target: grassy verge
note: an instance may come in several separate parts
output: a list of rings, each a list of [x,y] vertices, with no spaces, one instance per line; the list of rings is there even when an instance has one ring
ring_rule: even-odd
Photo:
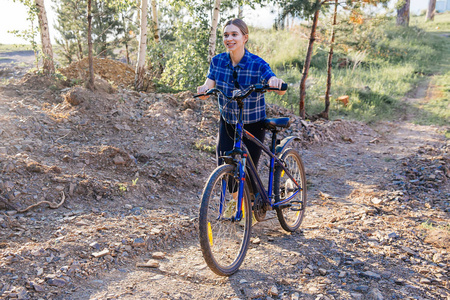
[[[430,124],[449,125],[448,86],[450,67],[448,57],[450,57],[450,13],[437,15],[434,22],[424,23],[424,17],[412,19],[410,28],[396,27],[394,20],[385,17],[375,18],[361,25],[345,24],[338,27],[333,65],[330,114],[331,118],[346,118],[362,120],[368,123],[382,119],[392,119],[402,111],[402,104],[399,100],[412,91],[422,82],[431,78],[431,83],[435,88],[428,102],[417,107],[418,117],[417,122]],[[253,30],[251,37],[250,49],[267,60],[276,71],[277,75],[290,83],[290,89],[284,98],[269,94],[268,101],[280,104],[298,112],[299,84],[301,77],[301,70],[307,44],[307,30],[300,28],[296,31],[282,34],[265,30]],[[309,116],[324,110],[324,97],[326,85],[326,65],[328,46],[326,42],[330,33],[322,29],[316,43],[307,84],[306,110]],[[348,95],[351,99],[347,107],[336,101],[338,96]],[[345,23],[345,18],[341,18],[341,24]]]
[[[5,44],[0,44],[0,52],[5,52],[18,51],[33,50],[31,45]]]
[[[450,125],[450,44],[450,13],[436,15],[434,22],[424,22],[423,18],[416,17],[412,19],[412,23],[427,31],[430,41],[435,47],[439,49],[443,59],[437,61],[433,64],[434,70],[433,75],[430,80],[429,89],[427,95],[428,101],[420,105],[421,113],[418,118],[417,123],[422,124],[432,124],[448,126]],[[447,130],[446,136],[450,139],[450,130]]]

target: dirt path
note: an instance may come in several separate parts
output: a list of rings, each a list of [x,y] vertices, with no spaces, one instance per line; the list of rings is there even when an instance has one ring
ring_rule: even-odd
[[[443,212],[444,205],[435,211],[424,211],[419,207],[401,202],[402,195],[379,188],[389,179],[390,172],[402,158],[413,155],[424,145],[437,147],[443,143],[442,135],[432,128],[417,126],[403,122],[395,124],[387,123],[378,128],[383,136],[374,131],[367,133],[367,128],[351,137],[354,143],[339,142],[317,146],[302,150],[311,187],[309,194],[310,204],[302,233],[287,234],[281,230],[275,219],[254,226],[253,242],[243,266],[237,274],[229,278],[222,278],[215,275],[205,266],[195,237],[186,244],[178,245],[168,250],[158,269],[133,268],[115,272],[101,278],[101,285],[94,279],[93,284],[72,295],[76,298],[107,299],[119,298],[124,299],[271,299],[406,299],[445,299],[449,296],[448,283],[448,252],[438,247],[424,243],[420,236],[420,224],[428,219],[448,221],[448,213]]]
[[[188,95],[141,94],[124,90],[111,93],[85,94],[82,103],[74,107],[61,99],[68,90],[30,77],[18,84],[0,87],[0,133],[3,143],[0,147],[0,190],[4,205],[0,219],[0,292],[0,299],[355,299],[449,299],[450,246],[449,225],[449,144],[439,127],[413,125],[414,110],[405,109],[405,116],[394,122],[383,122],[372,128],[362,123],[345,121],[319,122],[302,127],[298,121],[288,133],[302,136],[304,141],[298,147],[307,169],[309,207],[300,233],[286,234],[274,219],[255,224],[250,248],[241,270],[229,278],[217,277],[206,266],[199,250],[196,220],[201,188],[214,164],[213,156],[207,150],[214,140],[218,113],[213,103],[194,101]],[[16,211],[41,200],[58,202],[63,194],[68,198],[62,207],[53,211],[43,205],[23,213]],[[418,93],[404,103],[408,108],[411,101],[427,101],[420,87]],[[156,265],[152,268],[136,267],[151,259]]]
[[[19,78],[23,76],[28,70],[34,66],[35,60],[35,56],[33,51],[29,50],[25,50],[23,51],[18,51],[4,52],[0,53],[0,78],[6,81],[15,78]]]
[[[35,59],[35,55],[33,51],[31,50],[20,50],[22,51],[18,51],[4,52],[0,53],[0,57],[3,59],[0,59],[0,64],[9,64],[14,63],[33,64]]]

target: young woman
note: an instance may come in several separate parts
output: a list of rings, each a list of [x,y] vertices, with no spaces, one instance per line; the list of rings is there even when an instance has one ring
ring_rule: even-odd
[[[284,81],[276,77],[269,66],[264,60],[248,51],[245,47],[248,40],[248,28],[244,21],[240,19],[232,19],[225,24],[223,32],[223,42],[228,52],[217,55],[212,59],[205,83],[196,89],[199,94],[203,93],[212,88],[216,87],[224,92],[227,96],[231,96],[234,90],[240,89],[244,89],[253,84],[260,83],[266,83],[275,88],[280,88]],[[221,164],[219,157],[233,148],[234,139],[234,127],[237,122],[238,107],[236,103],[227,103],[225,98],[219,94],[218,99],[219,109],[221,114],[216,152],[218,164]],[[263,142],[265,137],[264,120],[266,116],[265,101],[264,94],[258,93],[254,93],[244,100],[244,128],[252,134],[258,139]],[[261,154],[261,149],[248,140],[244,139],[244,141],[256,167]],[[276,91],[278,94],[283,95],[286,91]]]

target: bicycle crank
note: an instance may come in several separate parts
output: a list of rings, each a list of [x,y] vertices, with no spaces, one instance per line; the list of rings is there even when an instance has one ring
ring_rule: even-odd
[[[255,218],[258,222],[260,222],[264,220],[266,215],[266,211],[267,211],[259,194],[257,194],[253,204],[253,210]]]

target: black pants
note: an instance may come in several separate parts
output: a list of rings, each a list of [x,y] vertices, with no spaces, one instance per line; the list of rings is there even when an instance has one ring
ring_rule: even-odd
[[[219,126],[219,131],[217,140],[216,155],[218,165],[223,163],[219,157],[224,155],[226,151],[232,150],[234,145],[235,125],[228,124],[221,116]],[[265,132],[264,121],[257,121],[259,122],[244,125],[244,129],[248,131],[258,139],[262,142],[264,142],[265,136]],[[257,167],[261,154],[261,149],[255,144],[246,138],[244,138],[243,141],[246,146],[253,161],[256,167]],[[256,186],[255,181],[251,180],[253,191],[256,191]]]

